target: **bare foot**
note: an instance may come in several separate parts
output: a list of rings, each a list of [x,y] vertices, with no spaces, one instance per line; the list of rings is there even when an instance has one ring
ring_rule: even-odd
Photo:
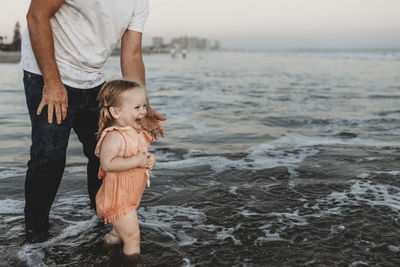
[[[142,260],[142,259],[139,254],[134,254],[130,255],[125,255],[125,260],[123,261],[127,263],[125,264],[128,266],[142,266],[141,262]]]
[[[113,229],[112,231],[106,234],[105,233],[104,239],[104,243],[107,245],[113,245],[118,244],[122,242],[122,240],[118,233]]]

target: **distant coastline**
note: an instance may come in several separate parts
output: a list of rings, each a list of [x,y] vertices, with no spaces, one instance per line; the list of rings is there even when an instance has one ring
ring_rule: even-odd
[[[18,63],[20,60],[21,56],[21,52],[19,51],[1,51],[0,49],[0,63]]]
[[[400,48],[387,48],[377,49],[379,48],[371,49],[364,48],[354,49],[323,49],[319,48],[311,49],[298,49],[264,50],[231,49],[226,48],[222,48],[216,51],[223,52],[233,52],[256,53],[266,53],[271,55],[280,56],[314,57],[335,58],[352,58],[369,59],[400,60]],[[0,50],[0,63],[18,63],[21,58],[21,51],[6,51]],[[157,50],[152,47],[143,47],[143,54],[152,54],[169,53],[167,49],[161,51]],[[116,48],[110,56],[120,56],[120,51]],[[204,52],[215,51],[213,50],[208,50],[204,51],[198,50],[197,51]]]
[[[21,52],[19,51],[6,51],[0,50],[0,63],[16,63],[20,62],[21,56]],[[144,54],[158,54],[162,53],[163,54],[170,53],[169,48],[167,51],[166,49],[162,50],[156,50],[151,47],[143,47],[142,52]],[[120,54],[120,49],[116,49],[112,52],[111,56],[119,56]]]

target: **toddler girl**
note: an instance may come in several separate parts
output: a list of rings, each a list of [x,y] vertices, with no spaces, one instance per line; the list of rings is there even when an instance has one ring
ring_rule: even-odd
[[[140,254],[140,233],[137,214],[137,209],[148,180],[147,170],[151,170],[155,164],[155,156],[147,151],[153,138],[141,127],[142,119],[146,116],[147,98],[145,88],[137,82],[122,80],[115,80],[106,83],[102,88],[97,98],[99,103],[100,113],[98,137],[99,139],[95,153],[100,159],[99,179],[104,180],[96,196],[97,214],[103,218],[106,224],[111,222],[113,226],[112,231],[105,235],[105,243],[114,244],[123,241],[123,251],[125,255]]]

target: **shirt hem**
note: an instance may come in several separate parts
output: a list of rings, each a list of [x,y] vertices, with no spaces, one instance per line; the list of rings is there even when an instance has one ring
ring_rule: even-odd
[[[144,28],[140,27],[136,27],[138,26],[134,27],[128,27],[128,30],[130,30],[142,33],[144,32]]]
[[[91,89],[100,85],[106,81],[104,78],[98,81],[98,82],[87,84],[87,83],[84,85],[71,82],[67,81],[61,77],[62,82],[64,85],[78,89],[82,89],[86,90],[87,89]],[[35,74],[43,76],[40,70],[39,71],[35,68],[32,68],[25,66],[21,63],[20,64],[20,68],[21,66],[22,70]]]

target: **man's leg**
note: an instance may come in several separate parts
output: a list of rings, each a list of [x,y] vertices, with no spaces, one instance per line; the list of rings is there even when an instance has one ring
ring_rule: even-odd
[[[48,123],[47,112],[47,108],[43,109],[41,115],[36,115],[36,111],[42,98],[43,82],[42,76],[26,72],[24,72],[24,83],[27,105],[29,111],[32,129],[31,135],[32,143],[30,151],[30,159],[28,163],[28,168],[25,181],[25,198],[26,202],[25,209],[25,219],[26,229],[35,232],[40,232],[48,228],[48,223],[49,212],[56,195],[64,171],[66,156],[66,149],[70,133],[71,127],[68,116],[59,126],[55,121],[51,124]]]
[[[96,208],[95,197],[97,192],[101,185],[102,181],[98,179],[98,173],[100,165],[99,160],[94,154],[97,142],[96,135],[98,128],[99,112],[96,99],[99,91],[102,85],[101,85],[92,89],[84,89],[83,96],[82,108],[76,116],[73,122],[73,128],[83,146],[84,155],[88,158],[87,171],[87,183],[89,196],[91,203],[91,207],[95,209]]]

